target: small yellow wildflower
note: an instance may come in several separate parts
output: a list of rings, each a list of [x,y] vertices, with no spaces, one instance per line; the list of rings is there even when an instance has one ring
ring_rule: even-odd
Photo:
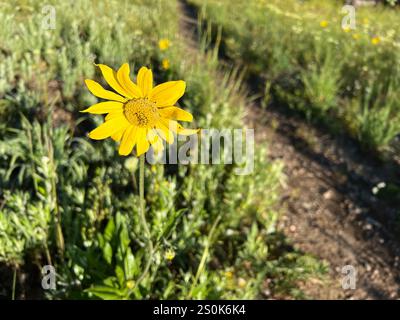
[[[163,51],[167,50],[170,46],[170,41],[168,39],[164,38],[164,39],[159,40],[159,47],[161,51]]]
[[[175,255],[175,254],[174,250],[170,249],[169,249],[165,252],[164,256],[166,260],[171,261],[174,259]]]
[[[381,41],[379,37],[376,36],[371,39],[371,43],[374,45],[378,45],[380,42]]]
[[[233,275],[232,271],[226,271],[225,273],[225,277],[229,279],[230,279],[234,276]]]
[[[245,279],[243,278],[239,278],[238,281],[238,286],[243,289],[244,288],[245,288],[247,283]]]
[[[170,67],[170,63],[169,59],[163,59],[162,62],[162,67],[164,70],[168,70]]]
[[[352,29],[348,27],[344,27],[343,30],[344,32],[349,33],[351,30]]]
[[[129,280],[128,282],[127,280],[126,286],[128,289],[132,289],[134,287],[135,283],[133,280]]]
[[[323,28],[324,28],[328,27],[329,23],[328,21],[324,20],[320,22],[320,26]]]
[[[171,145],[174,141],[174,134],[187,135],[196,134],[198,130],[185,129],[176,121],[192,121],[193,117],[190,113],[175,106],[176,102],[183,96],[186,86],[185,81],[170,81],[153,87],[153,72],[144,66],[140,69],[137,76],[137,83],[131,82],[129,65],[125,62],[117,72],[102,63],[97,65],[100,69],[106,81],[116,92],[104,89],[99,83],[88,79],[85,82],[90,92],[97,97],[110,101],[98,103],[83,111],[93,114],[107,114],[104,123],[89,133],[89,138],[96,140],[102,140],[110,137],[116,141],[120,142],[118,154],[126,156],[130,154],[135,146],[138,157],[148,151],[150,144],[157,154],[163,150],[162,139]]]
[[[360,39],[360,35],[357,33],[355,33],[352,35],[353,39],[357,40]]]

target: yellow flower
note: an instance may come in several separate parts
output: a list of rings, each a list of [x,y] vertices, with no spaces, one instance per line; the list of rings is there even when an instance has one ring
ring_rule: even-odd
[[[245,288],[247,283],[245,279],[241,278],[239,278],[238,281],[238,286],[243,289],[244,288]]]
[[[376,36],[371,39],[371,43],[374,45],[376,45],[380,43],[380,38]]]
[[[162,67],[164,70],[168,70],[170,67],[170,63],[169,59],[163,59],[162,62]]]
[[[351,31],[351,28],[347,27],[345,27],[344,26],[343,31],[347,33]]]
[[[161,51],[164,51],[168,49],[170,45],[170,41],[169,40],[164,38],[164,39],[159,40],[159,47]]]
[[[357,40],[360,39],[360,35],[357,33],[355,33],[352,35],[353,39]]]
[[[170,81],[153,87],[153,72],[144,66],[140,69],[137,76],[137,85],[130,80],[130,69],[128,64],[124,63],[117,72],[105,65],[98,64],[103,76],[107,82],[117,93],[105,89],[97,82],[87,79],[85,82],[90,92],[95,96],[109,101],[96,104],[83,111],[94,114],[107,114],[104,123],[89,133],[90,139],[101,140],[110,137],[116,141],[120,141],[119,154],[124,156],[129,155],[136,145],[136,157],[146,153],[151,145],[157,153],[163,150],[162,139],[171,144],[174,140],[174,134],[189,135],[195,134],[199,130],[185,129],[175,120],[192,122],[193,118],[190,113],[173,105],[183,96],[186,86],[185,81]]]
[[[320,22],[320,26],[323,28],[326,28],[328,26],[329,22],[325,20],[324,20]]]
[[[165,252],[164,256],[166,260],[171,261],[173,260],[175,256],[175,252],[171,249],[169,249]]]
[[[126,282],[126,286],[128,289],[132,289],[135,285],[135,282],[132,280],[130,280]]]

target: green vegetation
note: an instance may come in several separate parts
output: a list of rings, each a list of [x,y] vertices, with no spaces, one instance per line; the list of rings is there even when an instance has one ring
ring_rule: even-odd
[[[187,92],[180,103],[195,115],[196,126],[203,128],[241,128],[246,100],[241,88],[241,82],[234,71],[219,70],[215,51],[190,54],[178,34],[177,3],[171,0],[99,1],[78,0],[73,2],[51,1],[56,13],[56,28],[47,30],[42,28],[44,14],[41,0],[19,0],[16,5],[2,2],[0,14],[0,199],[0,259],[2,276],[10,281],[2,283],[8,298],[12,296],[12,276],[24,273],[36,287],[21,287],[17,280],[16,297],[23,291],[29,296],[40,289],[40,280],[27,270],[40,270],[43,265],[53,264],[57,272],[57,289],[42,291],[45,298],[102,298],[106,299],[151,298],[170,299],[201,298],[258,298],[267,278],[272,295],[304,297],[297,283],[313,277],[319,277],[325,272],[325,265],[309,256],[289,248],[287,241],[276,228],[279,213],[277,204],[282,177],[282,163],[268,161],[264,147],[257,146],[254,174],[244,176],[234,175],[234,165],[146,166],[147,213],[156,248],[149,273],[142,274],[147,253],[138,215],[137,158],[118,157],[115,142],[110,139],[100,142],[89,141],[85,134],[101,122],[102,117],[85,117],[79,111],[96,102],[83,85],[86,78],[101,79],[92,62],[101,62],[115,68],[127,61],[135,71],[142,65],[150,66],[156,74],[156,80],[183,79],[187,82]],[[167,51],[159,51],[158,40],[168,38],[171,44]],[[55,223],[56,218],[61,220],[63,243]],[[309,95],[313,94],[314,79],[309,78]],[[57,247],[64,247],[64,252],[57,252]],[[330,91],[334,83],[326,84]],[[136,281],[144,275],[138,287]]]
[[[326,0],[322,1],[306,1],[250,0],[245,2],[237,0],[189,0],[191,4],[197,6],[202,18],[222,28],[224,55],[248,69],[249,74],[258,76],[266,85],[266,99],[272,97],[276,103],[282,103],[302,112],[311,120],[317,120],[346,130],[369,150],[387,150],[393,140],[400,132],[400,94],[398,89],[400,82],[400,45],[398,17],[400,10],[387,7],[376,7],[356,8],[356,29],[342,28],[342,20],[347,13],[342,12],[340,2]]]

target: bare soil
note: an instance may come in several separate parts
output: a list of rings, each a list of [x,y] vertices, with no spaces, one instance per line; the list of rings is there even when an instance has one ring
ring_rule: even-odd
[[[255,105],[248,107],[247,124],[254,128],[258,142],[268,144],[271,159],[283,161],[285,165],[286,183],[280,202],[284,213],[281,220],[280,227],[291,240],[294,246],[302,251],[310,253],[329,263],[331,281],[322,287],[313,283],[305,284],[304,291],[316,299],[400,299],[400,248],[398,240],[394,236],[399,208],[377,198],[372,192],[373,187],[380,182],[393,179],[393,168],[369,157],[361,151],[353,141],[347,141],[346,137],[334,137],[315,128],[300,118],[288,116],[287,110],[271,106],[266,111]],[[353,266],[357,272],[355,289],[342,290],[342,268],[347,265]]]

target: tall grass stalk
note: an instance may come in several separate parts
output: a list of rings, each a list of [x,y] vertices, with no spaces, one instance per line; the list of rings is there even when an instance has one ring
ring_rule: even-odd
[[[12,300],[15,300],[16,283],[17,270],[17,266],[14,266],[13,270],[13,274],[12,291]]]

